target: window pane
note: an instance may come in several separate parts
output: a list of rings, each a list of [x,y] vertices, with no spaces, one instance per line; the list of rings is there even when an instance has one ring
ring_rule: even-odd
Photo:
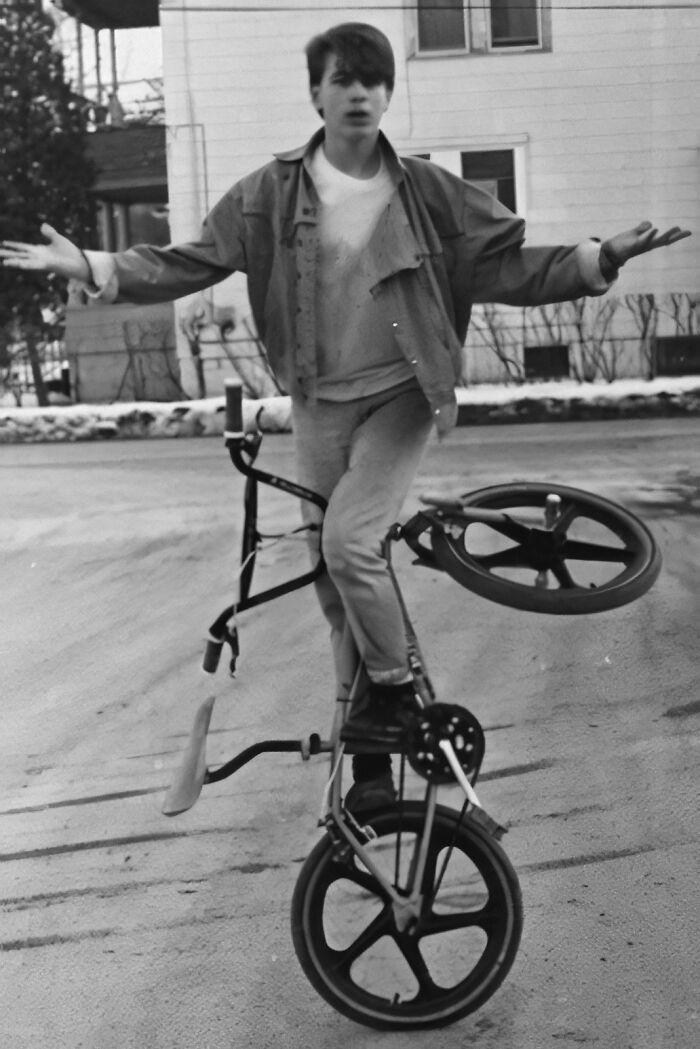
[[[539,45],[538,12],[538,0],[491,0],[491,34],[492,46],[497,47]]]
[[[418,46],[420,51],[447,49],[462,49],[466,47],[465,26],[463,0],[418,0]]]
[[[161,204],[153,204],[131,203],[129,207],[129,225],[130,243],[135,244],[149,244],[157,246],[165,246],[170,243],[169,219],[167,205]]]
[[[525,379],[557,379],[568,378],[570,374],[569,352],[568,345],[563,344],[523,346]]]
[[[486,190],[512,211],[516,211],[514,156],[512,150],[492,150],[486,151],[463,152],[461,156],[462,162],[462,177]]]

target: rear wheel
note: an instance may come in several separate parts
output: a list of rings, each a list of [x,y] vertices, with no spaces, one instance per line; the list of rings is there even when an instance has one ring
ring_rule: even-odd
[[[502,847],[467,816],[438,805],[428,848],[419,917],[406,929],[398,929],[391,901],[375,878],[348,848],[339,850],[329,835],[323,836],[304,863],[295,888],[292,905],[292,931],[294,944],[301,966],[313,986],[332,1007],[356,1022],[380,1029],[414,1029],[444,1026],[476,1010],[496,991],[510,969],[518,947],[522,926],[522,907],[518,879]],[[411,802],[377,811],[366,818],[378,837],[370,848],[393,885],[405,891],[412,857],[424,826],[425,806],[420,802]]]

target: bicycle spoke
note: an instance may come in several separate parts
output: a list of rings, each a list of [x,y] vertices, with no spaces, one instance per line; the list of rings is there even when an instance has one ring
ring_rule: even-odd
[[[501,522],[490,520],[478,523],[484,525],[503,536],[519,544],[526,542],[530,532],[530,527],[527,525],[510,518],[508,518]],[[502,511],[507,514],[508,510]]]
[[[553,533],[561,533],[566,531],[579,514],[579,509],[575,503],[570,502],[563,505],[559,516],[552,529]]]
[[[388,900],[388,896],[378,881],[370,872],[363,870],[356,866],[350,868],[343,867],[343,877],[379,900],[385,904]]]
[[[519,545],[487,555],[470,555],[474,561],[484,568],[488,570],[495,568],[527,568],[531,567],[530,561],[524,554],[523,547]]]
[[[560,554],[566,559],[629,564],[634,558],[634,552],[625,547],[614,547],[592,542],[567,539]]]
[[[344,973],[348,978],[352,964],[393,928],[390,907],[384,907],[381,911],[348,947],[338,950],[328,949],[330,962],[335,969]]]
[[[396,938],[396,943],[419,985],[419,990],[415,1000],[423,998],[432,998],[440,994],[442,990],[433,980],[420,950],[419,944],[414,940],[410,940],[405,937],[401,936]]]
[[[562,561],[551,566],[551,571],[563,589],[574,589],[578,586],[572,576],[567,565]]]

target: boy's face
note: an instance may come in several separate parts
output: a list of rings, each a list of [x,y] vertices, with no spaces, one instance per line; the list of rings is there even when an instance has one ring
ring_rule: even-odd
[[[313,105],[322,114],[328,134],[341,136],[350,140],[359,140],[376,137],[382,117],[389,105],[391,93],[385,82],[370,85],[362,84],[355,74],[339,66],[338,57],[331,53],[327,59],[324,74],[319,85],[312,87],[311,94]]]

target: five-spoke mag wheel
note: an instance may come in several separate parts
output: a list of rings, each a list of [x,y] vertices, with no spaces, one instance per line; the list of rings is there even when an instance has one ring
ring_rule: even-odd
[[[516,955],[522,927],[522,907],[518,879],[502,847],[466,815],[438,805],[428,846],[419,917],[400,929],[391,900],[375,878],[349,849],[340,849],[329,835],[325,835],[306,859],[297,881],[292,904],[292,934],[298,958],[313,987],[336,1009],[355,1021],[378,1028],[403,1030],[444,1026],[477,1009],[501,985]],[[426,807],[420,802],[410,802],[377,811],[366,818],[378,837],[370,847],[394,886],[405,892],[417,841],[423,831]]]
[[[431,530],[431,544],[437,563],[462,585],[487,599],[522,610],[559,614],[583,614],[612,609],[637,599],[651,587],[660,572],[661,557],[651,532],[635,515],[603,497],[559,484],[525,483],[489,487],[461,497],[461,505],[431,511],[437,521]],[[546,523],[546,506],[553,495],[557,513]],[[485,520],[477,520],[479,510],[486,510]]]

